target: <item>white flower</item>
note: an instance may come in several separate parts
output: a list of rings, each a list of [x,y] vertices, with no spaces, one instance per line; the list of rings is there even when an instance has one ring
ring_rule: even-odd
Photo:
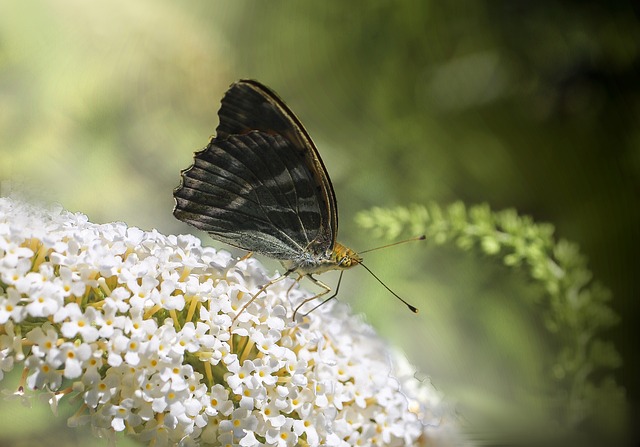
[[[211,388],[208,394],[202,397],[203,405],[206,413],[210,416],[216,416],[220,414],[227,416],[233,411],[233,403],[229,399],[229,390],[220,384],[214,384]]]
[[[23,296],[14,288],[10,286],[7,286],[4,295],[0,301],[0,324],[4,324],[11,320],[18,323],[22,321],[25,313],[24,307],[20,305]]]
[[[432,387],[417,382],[409,372],[396,370],[387,347],[360,318],[351,316],[347,307],[336,302],[320,307],[300,325],[291,320],[292,307],[311,295],[290,278],[270,285],[241,312],[252,297],[271,278],[253,257],[235,262],[228,253],[203,246],[192,236],[164,236],[155,231],[146,232],[121,224],[93,225],[81,214],[39,210],[18,201],[0,198],[0,376],[18,365],[28,369],[24,385],[33,390],[43,390],[52,402],[77,395],[84,405],[69,421],[70,425],[88,423],[100,431],[125,432],[156,445],[240,445],[244,446],[445,445],[460,443],[456,421]]]
[[[297,445],[298,438],[297,434],[292,430],[294,421],[295,420],[288,418],[284,424],[280,426],[273,429],[268,430],[266,434],[266,440],[270,445],[274,445],[280,447],[289,447]]]
[[[61,359],[64,364],[64,378],[73,379],[80,377],[82,373],[86,368],[85,362],[92,356],[92,349],[88,344],[84,343],[77,345],[76,343],[66,342],[61,345],[60,352]]]
[[[84,341],[91,342],[97,340],[99,332],[97,328],[93,325],[95,323],[99,324],[98,319],[102,319],[93,307],[88,307],[83,311],[77,303],[73,302],[67,304],[55,313],[54,318],[54,322],[58,323],[63,322],[60,329],[63,336],[68,339],[72,339],[77,336],[81,336]]]

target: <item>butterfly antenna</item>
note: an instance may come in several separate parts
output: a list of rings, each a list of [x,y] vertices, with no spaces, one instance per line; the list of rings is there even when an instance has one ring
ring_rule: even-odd
[[[418,308],[410,304],[402,298],[392,290],[365,265],[363,263],[359,263],[381,284],[393,295],[403,303],[414,313],[418,313]],[[390,245],[394,245],[396,244],[392,244]]]
[[[381,249],[386,248],[397,245],[409,242],[417,241],[426,239],[426,235],[423,235],[419,236],[395,242],[381,246],[369,249],[363,251],[359,251],[359,254],[361,254]]]

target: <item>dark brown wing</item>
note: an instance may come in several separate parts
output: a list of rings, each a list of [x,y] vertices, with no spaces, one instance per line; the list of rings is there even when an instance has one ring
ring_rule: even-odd
[[[216,130],[216,138],[225,138],[229,135],[246,133],[252,130],[258,130],[268,133],[280,135],[292,143],[295,148],[303,154],[305,163],[315,179],[319,189],[317,196],[323,210],[322,232],[325,238],[332,241],[329,249],[333,249],[338,227],[338,215],[335,194],[327,171],[315,145],[300,121],[284,102],[269,88],[254,80],[241,80],[231,85],[222,100],[220,109],[218,113],[220,122]]]
[[[182,172],[182,184],[173,192],[177,203],[173,213],[177,218],[208,232],[216,238],[244,249],[261,253],[278,259],[299,260],[304,253],[323,254],[333,249],[337,227],[337,211],[334,193],[325,168],[312,141],[295,116],[274,93],[255,81],[241,81],[232,85],[222,101],[218,133],[205,149],[195,155],[194,165]]]

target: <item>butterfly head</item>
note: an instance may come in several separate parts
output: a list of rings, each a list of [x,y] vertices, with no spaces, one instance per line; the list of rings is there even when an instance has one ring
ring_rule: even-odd
[[[335,265],[334,269],[347,269],[359,264],[362,262],[362,258],[356,252],[345,246],[341,244],[336,242],[333,251],[331,255],[331,263]]]

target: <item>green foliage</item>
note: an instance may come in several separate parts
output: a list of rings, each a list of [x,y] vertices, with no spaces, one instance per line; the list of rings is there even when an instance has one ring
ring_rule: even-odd
[[[577,245],[568,241],[554,238],[554,226],[547,223],[537,223],[527,216],[522,216],[512,209],[494,212],[485,204],[468,207],[457,201],[445,208],[434,203],[389,209],[375,208],[357,214],[357,223],[378,237],[393,240],[404,234],[425,234],[427,239],[438,245],[453,244],[464,251],[478,250],[489,256],[500,258],[505,265],[512,268],[525,269],[536,284],[542,285],[546,293],[534,303],[542,309],[545,328],[552,334],[557,346],[557,355],[549,369],[550,378],[567,394],[553,396],[554,408],[567,426],[572,427],[587,420],[595,411],[604,395],[615,397],[624,394],[620,387],[616,393],[598,393],[598,389],[611,389],[613,381],[608,375],[611,370],[621,365],[621,358],[613,345],[598,338],[599,333],[617,324],[619,319],[607,304],[611,299],[610,291],[594,280],[587,266],[587,258],[581,254]]]

